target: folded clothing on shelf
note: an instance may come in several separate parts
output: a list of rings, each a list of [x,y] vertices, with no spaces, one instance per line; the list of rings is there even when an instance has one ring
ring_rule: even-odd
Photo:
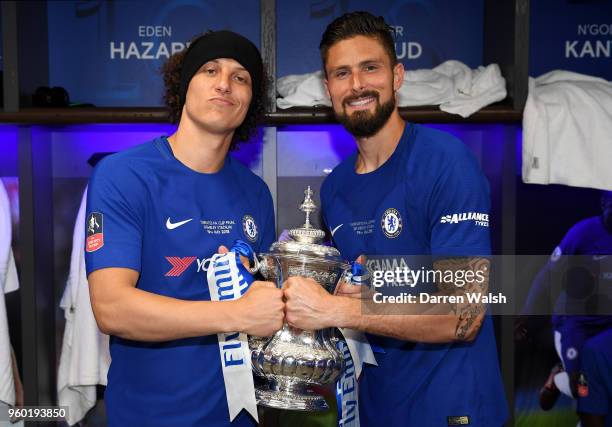
[[[493,64],[473,70],[459,61],[449,60],[432,69],[423,69],[406,71],[404,77],[404,83],[398,92],[398,103],[399,107],[410,106],[416,106],[439,105],[441,110],[467,117],[482,108],[495,102],[503,100],[507,96],[505,82],[497,64]],[[281,77],[277,83],[277,90],[280,97],[277,100],[277,106],[282,109],[299,106],[331,106],[331,102],[325,88],[323,81],[324,77],[322,70],[311,73]]]

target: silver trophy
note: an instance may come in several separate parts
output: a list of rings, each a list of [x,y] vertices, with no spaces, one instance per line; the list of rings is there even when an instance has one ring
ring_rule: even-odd
[[[256,375],[265,378],[266,386],[256,387],[256,398],[259,405],[282,409],[313,411],[321,411],[329,409],[324,397],[311,390],[312,385],[324,385],[332,383],[340,376],[344,368],[344,357],[335,345],[340,338],[339,332],[334,328],[311,331],[300,330],[285,324],[272,338],[249,337],[253,370]],[[259,270],[267,280],[275,282],[279,288],[289,276],[300,276],[314,279],[329,292],[333,293],[339,280],[350,271],[350,264],[343,262],[337,249],[317,243],[324,237],[324,232],[310,225],[310,216],[317,208],[312,199],[312,191],[309,186],[305,192],[305,198],[299,209],[305,213],[306,217],[303,227],[288,231],[291,240],[272,243],[269,253],[260,254]]]

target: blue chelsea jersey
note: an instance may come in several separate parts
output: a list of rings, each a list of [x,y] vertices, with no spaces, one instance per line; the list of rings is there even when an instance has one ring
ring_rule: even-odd
[[[581,393],[577,399],[579,412],[605,415],[605,427],[612,427],[612,369],[612,315],[552,315],[554,327],[561,332],[561,344],[563,350],[571,346],[576,350],[572,361],[568,359],[566,350],[562,352],[566,368],[576,361],[586,383],[586,393]],[[592,255],[593,271],[597,272],[596,286],[600,289],[592,293],[599,293],[602,300],[610,298],[612,283],[612,234],[604,225],[602,215],[581,220],[571,228],[551,256],[551,262],[555,264],[561,256],[581,255],[581,261],[585,262]],[[567,296],[565,290],[559,297],[556,304],[556,313],[567,313]]]
[[[606,329],[612,328],[612,316],[607,314],[604,302],[609,301],[612,296],[612,234],[604,225],[602,215],[581,220],[570,229],[556,248],[550,258],[550,265],[553,270],[562,273],[573,264],[589,268],[594,275],[593,289],[587,288],[579,282],[572,283],[568,286],[562,287],[554,304],[552,319],[554,329],[561,333],[561,341],[563,352],[564,365],[567,371],[578,369],[579,357],[567,358],[566,347],[572,347],[580,353],[582,343],[585,339]],[[592,301],[599,301],[599,304],[592,308]],[[555,292],[559,285],[555,283]],[[570,260],[575,255],[576,260]],[[568,293],[568,288],[573,290]],[[535,286],[541,286],[538,282]],[[594,314],[588,314],[591,310]]]
[[[148,292],[184,300],[210,300],[206,275],[203,269],[203,261],[215,254],[219,245],[230,247],[235,239],[247,240],[256,252],[268,249],[274,239],[275,230],[272,197],[263,181],[240,163],[228,156],[221,170],[212,174],[199,173],[188,168],[175,158],[165,136],[106,158],[95,169],[90,181],[87,204],[86,257],[87,274],[101,268],[114,267],[130,268],[140,273],[136,287]],[[204,426],[230,426],[216,334],[161,343],[138,342],[111,336],[111,362],[105,399],[110,426]],[[252,418],[244,410],[230,425],[254,425]]]
[[[612,427],[612,392],[611,388],[612,380],[612,329],[608,328],[586,342],[584,349],[582,352],[580,389],[579,396],[577,399],[577,411],[583,413],[601,415],[605,417],[605,427]]]
[[[572,288],[579,294],[574,297],[569,297],[565,288],[561,291],[554,307],[553,324],[563,321],[565,317],[570,317],[571,323],[578,325],[588,325],[605,328],[612,326],[612,316],[601,316],[605,310],[596,310],[600,315],[578,315],[574,313],[584,314],[590,311],[584,303],[589,301],[587,294],[598,294],[602,300],[609,300],[612,296],[612,232],[607,230],[601,215],[581,220],[570,229],[556,248],[550,258],[551,268],[562,271],[570,265],[575,263],[588,267],[595,276],[594,289],[590,292],[584,289],[580,290],[581,285],[573,283]],[[569,260],[574,254],[577,260]]]
[[[397,259],[411,255],[441,257],[478,256],[490,254],[489,222],[489,188],[476,160],[462,143],[449,134],[421,126],[407,123],[403,134],[392,156],[374,172],[358,174],[354,170],[357,152],[350,156],[337,166],[323,184],[321,191],[323,217],[336,245],[344,257],[353,260],[363,253],[380,264],[369,267],[395,268]],[[408,342],[369,334],[368,339],[383,350],[375,355],[379,366],[366,365],[359,383],[359,409],[361,424],[365,426],[441,426],[466,424],[477,426],[502,426],[507,417],[507,410],[499,368],[491,319],[487,316],[475,341],[443,344],[431,344]],[[435,292],[431,285],[426,292]]]

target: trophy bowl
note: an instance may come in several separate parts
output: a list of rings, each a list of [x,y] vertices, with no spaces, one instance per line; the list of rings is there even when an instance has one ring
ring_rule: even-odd
[[[259,405],[282,409],[310,411],[321,411],[329,409],[325,399],[310,388],[314,385],[323,386],[335,382],[344,369],[344,357],[336,347],[341,335],[334,327],[312,331],[302,330],[285,325],[271,338],[249,337],[249,342],[253,370],[256,375],[265,379],[265,385],[256,387],[256,398]],[[289,230],[291,240],[272,243],[269,253],[260,254],[259,270],[266,279],[281,287],[286,278],[293,276],[312,278],[329,292],[333,293],[337,284],[350,270],[350,264],[342,261],[337,249],[316,243],[324,237],[324,232],[311,226],[309,216],[316,208],[311,198],[312,192],[309,186],[305,192],[306,197],[300,208],[306,215],[306,222],[301,228]]]

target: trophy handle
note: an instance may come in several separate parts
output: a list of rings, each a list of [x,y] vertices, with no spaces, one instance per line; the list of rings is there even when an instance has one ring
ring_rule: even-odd
[[[261,259],[255,254],[257,272],[261,273],[265,280],[272,281],[275,283],[278,288],[281,288],[284,280],[283,273],[280,261],[277,257],[267,254],[258,255]]]

